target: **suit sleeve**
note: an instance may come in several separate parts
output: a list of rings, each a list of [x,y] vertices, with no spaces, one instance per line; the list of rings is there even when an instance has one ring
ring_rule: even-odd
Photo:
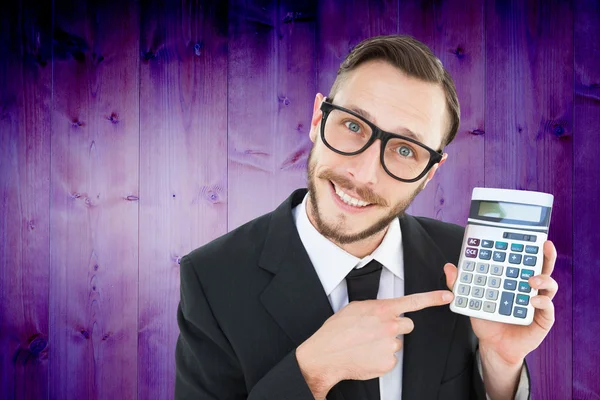
[[[174,400],[194,399],[229,400],[241,399],[256,400],[284,399],[306,400],[314,398],[300,371],[294,350],[289,353],[248,391],[242,368],[230,343],[218,324],[189,257],[185,255],[180,261],[181,277],[180,301],[177,312],[177,323],[180,331],[175,350],[176,371]]]
[[[524,364],[521,372],[520,379],[515,396],[515,400],[530,400],[530,382],[529,371],[526,360],[524,360]],[[479,350],[477,350],[476,355],[477,368],[476,370],[479,375],[479,380],[483,381],[483,376],[482,365]],[[492,400],[486,392],[485,398],[488,400]]]

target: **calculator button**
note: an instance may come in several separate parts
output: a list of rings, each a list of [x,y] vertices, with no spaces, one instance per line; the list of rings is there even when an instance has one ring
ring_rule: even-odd
[[[524,245],[522,244],[513,243],[512,245],[511,243],[511,251],[520,252],[522,252],[524,248]]]
[[[480,287],[474,287],[473,290],[472,296],[476,298],[483,298],[484,294],[484,289]]]
[[[474,248],[471,248],[467,247],[465,251],[465,255],[466,257],[473,258],[477,257],[478,249]]]
[[[467,273],[462,273],[460,281],[463,283],[471,283],[472,281],[473,274]]]
[[[463,266],[463,270],[466,271],[474,271],[475,266],[475,262],[473,261],[464,261]]]
[[[493,260],[499,262],[504,262],[506,257],[506,253],[504,252],[502,252],[494,251],[493,256]]]
[[[515,306],[513,315],[516,317],[521,318],[526,318],[527,312],[527,308]]]
[[[459,285],[458,292],[459,294],[464,296],[468,296],[470,292],[470,286],[468,285],[461,285],[463,284]]]
[[[483,310],[489,313],[493,313],[495,312],[496,304],[492,302],[488,302],[486,301],[483,306]]]
[[[517,282],[518,281],[514,280],[506,279],[504,282],[504,289],[509,290],[516,290]]]
[[[518,277],[519,273],[519,268],[511,267],[507,267],[506,274],[507,277],[516,278]]]
[[[488,300],[497,300],[499,291],[494,289],[487,289],[486,291],[485,298]]]
[[[523,264],[527,266],[535,266],[537,258],[536,256],[525,256],[523,260]]]
[[[523,269],[522,268],[520,278],[526,280],[527,280],[533,276],[534,272],[533,270]]]
[[[488,285],[489,286],[493,288],[498,288],[500,287],[501,279],[502,278],[490,277]]]
[[[525,248],[525,252],[529,254],[537,254],[539,249],[539,247],[537,246],[527,245]]]
[[[469,301],[469,308],[475,310],[480,310],[481,308],[482,302],[481,300],[471,299]]]
[[[529,304],[529,296],[527,295],[521,294],[517,294],[516,303],[516,304],[525,306]]]
[[[492,248],[494,243],[494,241],[486,240],[482,240],[481,243],[481,247],[486,248]]]
[[[529,293],[531,292],[531,288],[529,284],[526,282],[523,281],[519,282],[519,289],[518,287],[519,292]]]
[[[487,276],[483,275],[475,275],[475,284],[481,286],[485,286],[485,281],[487,281]]]
[[[492,265],[491,267],[491,271],[490,271],[492,275],[501,276],[503,272],[504,267],[501,265]]]
[[[510,316],[512,312],[512,307],[514,299],[514,293],[508,292],[502,292],[502,294],[499,307],[499,312],[500,314]]]
[[[521,263],[522,255],[520,254],[510,253],[509,260],[510,263],[513,264],[519,264]]]
[[[508,247],[508,243],[506,242],[496,242],[495,248],[499,250],[506,250]]]
[[[486,274],[488,273],[489,265],[490,264],[484,263],[478,263],[477,266],[477,272],[481,273]]]
[[[469,246],[479,246],[480,242],[480,239],[474,238],[468,238],[468,242],[467,242]]]
[[[489,260],[491,257],[491,253],[493,253],[489,250],[481,249],[479,252],[479,257],[480,259]]]
[[[468,302],[468,298],[464,297],[457,296],[455,300],[455,305],[458,307],[465,308]]]

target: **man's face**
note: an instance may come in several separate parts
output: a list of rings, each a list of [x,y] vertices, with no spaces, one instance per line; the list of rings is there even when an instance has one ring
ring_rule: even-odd
[[[309,214],[320,233],[337,243],[346,244],[368,238],[386,229],[393,219],[403,214],[414,198],[433,176],[438,166],[446,160],[448,154],[420,180],[412,183],[398,181],[387,174],[380,163],[381,141],[377,140],[367,149],[358,155],[346,156],[333,152],[322,143],[320,136],[322,113],[319,109],[324,96],[317,94],[315,101],[310,136],[314,144],[308,159]],[[445,98],[442,88],[407,76],[396,68],[382,61],[371,61],[363,64],[347,75],[345,82],[335,96],[334,103],[349,109],[359,108],[369,113],[371,121],[385,131],[402,134],[402,127],[421,135],[422,143],[436,150],[440,148],[441,140],[448,127]],[[349,196],[371,204],[365,207],[349,205],[342,201],[337,193],[340,189]]]

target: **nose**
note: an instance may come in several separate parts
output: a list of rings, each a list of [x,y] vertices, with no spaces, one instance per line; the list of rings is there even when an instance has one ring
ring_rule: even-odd
[[[371,186],[377,184],[378,180],[378,176],[382,168],[380,162],[381,140],[377,139],[365,150],[363,152],[352,157],[351,163],[348,172],[352,175],[356,182],[365,186]]]

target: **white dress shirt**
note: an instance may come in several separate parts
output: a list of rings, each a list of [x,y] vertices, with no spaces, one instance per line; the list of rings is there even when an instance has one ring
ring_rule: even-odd
[[[348,304],[347,286],[345,278],[354,267],[361,268],[374,258],[383,265],[377,299],[397,298],[404,296],[404,263],[401,227],[397,218],[391,223],[380,245],[369,255],[361,259],[350,254],[336,245],[317,231],[308,218],[306,210],[308,192],[302,202],[292,210],[295,223],[301,240],[315,269],[334,312],[338,311]],[[379,378],[381,400],[394,400],[401,399],[402,387],[403,348],[396,353],[398,361],[393,369]],[[524,367],[516,397],[517,400],[526,400],[529,390],[529,383]],[[481,364],[478,351],[476,355],[480,373],[482,374]],[[397,337],[403,340],[403,334]]]

